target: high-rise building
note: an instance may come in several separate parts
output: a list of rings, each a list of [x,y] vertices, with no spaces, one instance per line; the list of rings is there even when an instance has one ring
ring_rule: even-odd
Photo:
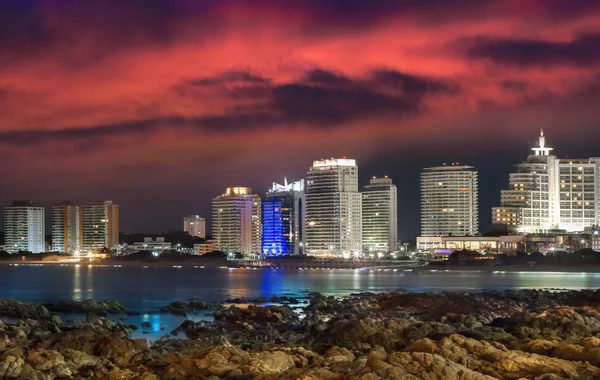
[[[358,191],[358,168],[354,159],[332,159],[315,160],[307,175],[306,192],[306,223],[304,251],[307,255],[326,257],[349,257],[362,255],[362,195]]]
[[[227,188],[225,193],[214,198],[212,202],[212,216],[213,220],[212,225],[213,231],[212,235],[215,246],[215,249],[228,253],[241,253],[247,255],[257,255],[261,253],[261,239],[262,235],[261,216],[261,201],[259,196],[252,193],[252,189],[245,187],[234,187],[232,188]]]
[[[472,236],[477,234],[479,225],[478,214],[478,172],[471,166],[456,164],[425,168],[421,175],[421,236]]]
[[[10,206],[5,207],[5,221],[4,225],[5,237],[5,245],[7,252],[14,253],[21,251],[28,251],[34,253],[41,253],[45,252],[45,209],[42,207],[37,207],[32,201],[15,201]]]
[[[396,251],[398,239],[397,228],[397,190],[391,179],[387,177],[379,178],[374,177],[370,180],[370,184],[365,186],[362,195],[362,232],[364,252],[367,254],[376,253],[387,253]]]
[[[87,252],[98,251],[105,248],[110,249],[116,249],[119,244],[119,205],[114,205],[112,201],[102,201],[98,202],[89,202],[81,207],[82,233],[82,250]]]
[[[82,223],[80,207],[67,202],[62,202],[52,207],[52,251],[57,252],[73,253],[80,252],[82,245],[82,238],[81,234],[82,228]]]
[[[281,255],[285,254],[294,255],[302,254],[304,225],[304,179],[288,184],[286,179],[283,185],[274,182],[272,188],[267,194],[263,204],[262,255]]]
[[[190,235],[195,237],[206,238],[206,227],[205,218],[202,218],[198,215],[190,215],[184,218],[184,231]]]
[[[600,158],[576,159],[558,159],[555,155],[551,155],[552,148],[547,147],[543,131],[540,132],[538,147],[532,148],[533,154],[528,157],[526,161],[517,165],[517,172],[509,174],[509,189],[501,191],[501,206],[492,208],[492,223],[507,226],[509,231],[515,233],[546,233],[554,231],[581,232],[586,228],[599,224],[600,220],[600,186]]]

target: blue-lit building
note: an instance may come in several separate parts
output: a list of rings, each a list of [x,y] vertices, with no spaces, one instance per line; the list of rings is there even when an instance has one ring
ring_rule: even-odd
[[[267,193],[266,198],[263,202],[263,229],[262,252],[264,256],[294,255],[298,255],[302,254],[303,239],[304,189],[304,180],[300,180],[289,184],[285,180],[284,185],[273,183],[272,190]]]

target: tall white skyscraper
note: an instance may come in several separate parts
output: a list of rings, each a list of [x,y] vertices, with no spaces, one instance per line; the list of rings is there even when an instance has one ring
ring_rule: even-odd
[[[34,253],[41,253],[45,252],[45,209],[42,207],[36,207],[34,203],[30,201],[15,201],[10,206],[5,207],[5,221],[4,225],[6,250],[10,253],[16,253],[20,251],[28,251]]]
[[[102,201],[98,202],[89,202],[81,206],[82,230],[82,249],[87,252],[98,251],[105,248],[110,249],[115,249],[119,244],[119,205],[114,205],[112,201]]]
[[[259,255],[261,251],[262,230],[261,217],[261,200],[259,196],[252,193],[252,189],[245,187],[235,187],[231,188],[227,188],[225,193],[214,198],[212,202],[212,225],[213,231],[212,235],[215,246],[215,249],[228,253],[241,253],[247,255]]]
[[[204,218],[202,218],[198,215],[190,215],[184,218],[184,231],[190,235],[195,237],[206,238],[206,223]]]
[[[478,172],[471,166],[463,166],[456,164],[426,168],[421,174],[421,236],[472,236],[478,234]]]
[[[82,246],[82,235],[81,237],[82,225],[80,207],[67,202],[62,202],[52,207],[52,251],[57,252],[73,253],[81,251]]]
[[[307,174],[306,191],[306,210],[305,254],[309,255],[327,257],[349,257],[362,254],[362,196],[358,191],[358,168],[354,159],[327,159],[315,161]]]
[[[397,231],[397,190],[391,179],[387,177],[379,178],[374,177],[370,180],[370,184],[365,186],[362,195],[362,230],[364,254],[379,253],[389,253],[397,250],[397,244],[398,240]]]
[[[524,233],[545,233],[561,230],[569,232],[579,232],[600,223],[600,185],[600,158],[576,159],[558,159],[555,155],[551,155],[552,148],[547,147],[543,131],[541,131],[537,147],[532,148],[533,152],[526,161],[517,165],[517,172],[509,174],[509,189],[501,191],[501,206],[492,208],[492,224],[507,225],[509,232]]]

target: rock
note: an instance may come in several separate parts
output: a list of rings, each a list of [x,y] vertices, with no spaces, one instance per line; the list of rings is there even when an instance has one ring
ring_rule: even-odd
[[[341,347],[332,347],[326,352],[324,356],[328,364],[341,363],[346,363],[354,361],[355,357],[352,353],[345,348]]]
[[[49,311],[67,313],[93,313],[97,315],[106,316],[110,313],[124,313],[125,309],[121,304],[115,301],[103,301],[97,302],[91,299],[79,301],[73,300],[64,300],[57,303],[44,305]]]
[[[24,360],[19,357],[19,358],[12,356],[7,356],[0,364],[0,379],[14,379],[18,378],[22,371],[22,368],[24,364]]]
[[[253,360],[247,366],[242,368],[242,372],[246,373],[248,372],[268,375],[269,374],[279,374],[295,366],[294,361],[289,355],[281,351],[277,351],[273,352],[261,352],[253,356]]]
[[[37,304],[24,304],[20,302],[13,300],[0,299],[0,316],[5,316],[22,319],[46,319],[50,317],[50,313],[43,305]]]
[[[142,328],[151,328],[151,326],[152,326],[150,322],[142,322],[141,324]]]

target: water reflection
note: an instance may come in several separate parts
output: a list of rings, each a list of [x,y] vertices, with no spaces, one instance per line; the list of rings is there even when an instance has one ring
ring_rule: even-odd
[[[392,290],[402,288],[413,291],[458,290],[524,288],[558,288],[575,289],[600,287],[600,273],[575,273],[484,271],[428,271],[380,270],[307,269],[303,270],[266,268],[254,270],[250,269],[190,268],[125,267],[117,268],[83,264],[79,266],[48,265],[41,267],[22,265],[18,266],[0,265],[0,298],[12,298],[26,302],[53,302],[69,298],[80,300],[91,298],[98,300],[117,300],[131,310],[155,314],[159,308],[175,300],[187,300],[194,298],[212,302],[221,301],[229,297],[270,297],[276,294],[289,293],[301,295],[308,290],[336,296],[345,296],[352,292]]]
[[[81,301],[82,300],[81,293],[81,269],[79,264],[78,264],[74,266],[73,287],[73,293],[72,298],[77,301]]]

